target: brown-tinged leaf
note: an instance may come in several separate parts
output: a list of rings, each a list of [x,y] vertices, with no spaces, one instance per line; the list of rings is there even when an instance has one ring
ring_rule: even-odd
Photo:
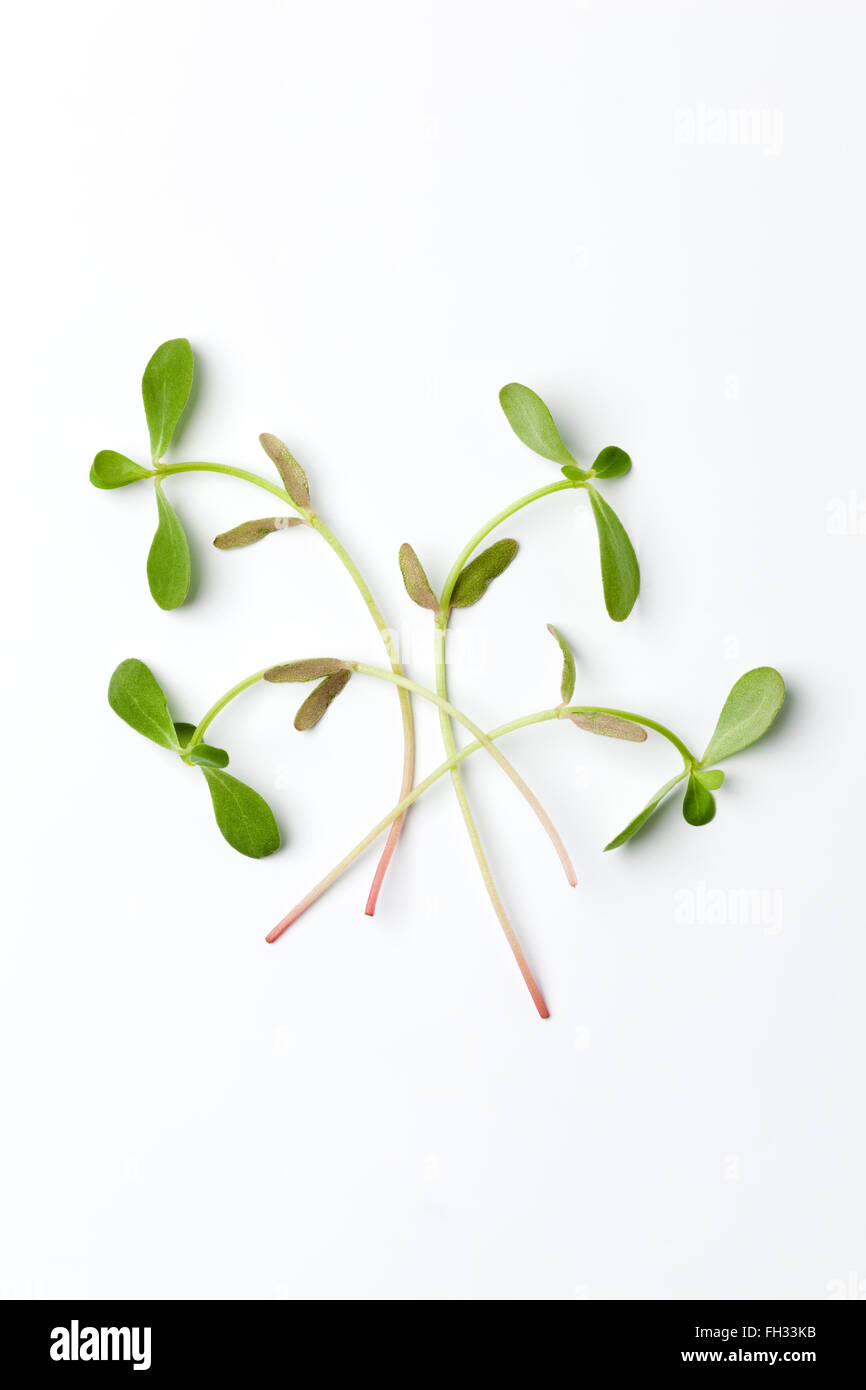
[[[248,546],[260,540],[269,534],[304,524],[303,518],[278,516],[248,521],[216,537],[213,543],[215,547],[224,550]]]
[[[647,738],[647,731],[641,726],[613,715],[602,713],[583,714],[573,713],[566,716],[580,728],[591,733],[636,742],[644,742]]]
[[[402,575],[408,595],[416,604],[437,614],[439,610],[439,603],[418,557],[411,545],[405,543],[400,547],[399,560]]]
[[[492,581],[506,570],[516,556],[518,549],[518,542],[513,539],[503,539],[496,542],[467,564],[458,577],[454,587],[451,599],[451,607],[458,608],[472,606],[485,594]]]
[[[325,676],[350,669],[345,661],[334,658],[308,658],[277,665],[264,672],[264,680],[272,682],[304,682],[319,679]]]
[[[315,726],[321,719],[333,701],[345,687],[353,673],[348,670],[343,670],[327,676],[302,703],[295,717],[294,726],[296,730],[305,731]]]
[[[311,506],[308,482],[305,472],[284,443],[272,434],[264,433],[259,436],[262,446],[277,468],[287,493],[298,508],[307,509]]]

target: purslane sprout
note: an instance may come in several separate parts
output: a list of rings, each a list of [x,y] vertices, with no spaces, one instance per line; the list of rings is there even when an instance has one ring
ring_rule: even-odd
[[[484,732],[449,696],[448,633],[458,611],[460,625],[475,621],[471,612],[494,583],[501,602],[515,590],[509,571],[520,549],[516,538],[492,535],[529,505],[560,492],[586,491],[596,526],[604,606],[614,623],[627,620],[640,594],[640,571],[632,543],[605,490],[630,472],[633,462],[625,449],[608,444],[597,451],[591,467],[580,463],[542,398],[532,388],[513,381],[501,389],[499,402],[516,439],[541,459],[558,466],[559,474],[499,510],[470,537],[441,581],[434,581],[408,541],[399,548],[399,573],[409,599],[432,615],[434,689],[406,676],[395,635],[355,560],[313,507],[308,475],[285,443],[273,433],[261,433],[259,441],[276,472],[266,476],[228,463],[165,461],[190,398],[195,366],[189,340],[175,337],[158,347],[145,367],[141,388],[150,447],[146,463],[111,449],[95,454],[89,480],[105,492],[150,479],[156,499],[157,523],[146,565],[149,589],[158,607],[169,612],[187,602],[191,585],[191,554],[184,527],[165,490],[175,475],[206,472],[257,487],[286,511],[232,524],[212,544],[221,552],[245,551],[277,532],[304,526],[316,532],[342,564],[377,629],[388,661],[381,667],[342,656],[294,653],[243,678],[216,700],[195,723],[174,719],[163,689],[150,667],[136,657],[121,661],[110,678],[108,700],[113,711],[135,731],[199,772],[206,782],[217,827],[226,843],[246,858],[265,858],[280,849],[281,835],[273,811],[261,794],[228,772],[229,753],[206,737],[215,719],[246,690],[258,685],[311,684],[294,716],[294,728],[327,742],[332,720],[317,728],[353,676],[395,686],[400,711],[403,752],[399,797],[390,810],[266,935],[274,942],[382,836],[386,837],[365,908],[372,916],[408,810],[441,778],[450,778],[487,894],[540,1017],[549,1013],[497,887],[462,775],[462,763],[480,751],[497,763],[528,806],[555,849],[570,885],[577,879],[564,841],[540,801],[499,747],[500,741],[518,730],[544,723],[565,723],[584,733],[641,745],[652,735],[668,742],[680,761],[674,773],[605,848],[611,851],[631,841],[680,786],[682,814],[689,826],[702,827],[713,821],[726,774],[717,764],[751,746],[769,730],[783,704],[786,686],[774,667],[756,667],[739,678],[728,694],[703,756],[698,758],[680,736],[654,718],[613,706],[574,702],[578,671],[573,651],[561,627],[547,624],[560,656],[559,701]],[[439,766],[415,783],[414,703],[437,709],[445,757]],[[569,599],[569,628],[583,605],[599,600],[582,592]],[[290,633],[295,586],[287,585],[286,626]],[[457,746],[453,726],[461,725],[471,741]],[[220,562],[241,567],[248,562],[240,555]],[[284,552],[292,564],[296,547]],[[528,552],[519,569],[534,561]]]

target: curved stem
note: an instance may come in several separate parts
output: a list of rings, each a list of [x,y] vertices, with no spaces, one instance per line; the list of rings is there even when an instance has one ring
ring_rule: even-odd
[[[444,705],[449,716],[464,724],[476,738],[466,749],[456,751],[452,761],[455,766],[469,754],[484,748],[498,761],[506,762],[495,748],[487,747],[496,739],[517,729],[556,718],[564,718],[571,714],[608,714],[648,728],[658,733],[674,746],[687,764],[697,761],[685,744],[666,726],[646,716],[612,707],[573,705],[555,707],[511,722],[488,734],[483,732],[456,707],[438,697],[434,692],[402,676],[399,684],[438,705]],[[236,683],[211,706],[196,728],[188,746],[195,746],[202,741],[204,734],[217,715],[235,698],[262,679],[269,667],[265,667]],[[390,672],[360,663],[346,663],[359,673],[373,676],[392,683],[399,683]],[[451,769],[444,763],[432,776],[434,781]],[[405,796],[406,806],[411,805],[420,793],[417,787],[414,794]],[[522,782],[516,770],[512,769],[517,779]],[[429,779],[422,786],[433,785]]]
[[[359,662],[346,663],[356,672],[395,684],[406,690],[416,694],[434,704],[448,717],[455,720],[468,730],[478,742],[499,765],[524,797],[549,836],[564,868],[569,885],[575,886],[577,881],[569,855],[550,817],[522,777],[479,727],[461,711],[445,698],[408,678]]]
[[[354,581],[381,636],[394,677],[403,678],[404,674],[396,642],[370,589],[353,559],[336,537],[317,515],[313,514],[310,519],[311,523],[335,552]],[[414,722],[409,691],[397,681],[403,731],[403,765],[400,788],[400,799],[404,798],[412,788],[415,768],[415,745]],[[405,817],[401,816],[394,821],[373,878],[365,907],[366,915],[373,917],[385,874],[395,851]]]
[[[504,508],[486,523],[466,544],[455,561],[446,579],[442,592],[440,607],[445,610],[449,607],[454,585],[466,563],[480,544],[493,530],[518,511],[536,501],[560,491],[584,487],[585,483],[562,480],[533,491]]]
[[[557,718],[560,710],[551,709],[517,719],[501,726],[485,736],[485,743],[477,741],[456,752],[422,781],[357,844],[267,935],[266,940],[272,944],[315,902],[333,885],[352,864],[396,818],[404,815],[409,806],[445,774],[452,771],[466,758],[490,742],[518,729]],[[549,1011],[534,979],[513,931],[508,939],[541,1018],[549,1018]],[[492,889],[498,901],[495,884]]]
[[[686,745],[667,727],[649,717],[611,707],[562,705],[513,720],[485,734],[449,702],[404,677],[397,678],[391,673],[360,663],[345,663],[353,670],[399,684],[439,705],[441,718],[448,723],[448,732],[451,738],[450,719],[454,718],[479,735],[474,742],[459,750],[455,748],[444,762],[402,798],[394,808],[267,934],[266,941],[273,943],[325,892],[384,831],[403,818],[410,806],[446,773],[454,774],[465,759],[483,748],[504,765],[511,766],[491,745],[506,734],[531,725],[564,718],[571,714],[608,714],[652,729],[670,742],[681,754],[686,764],[694,760]],[[549,1012],[509,921],[488,865],[464,791],[465,819],[489,895],[540,1016],[549,1018]],[[237,696],[261,679],[268,668],[264,668],[238,683],[216,701],[195,730],[190,746],[198,743],[212,720]],[[523,781],[515,774],[518,783]]]
[[[441,699],[447,701],[446,643],[452,593],[458,577],[468,559],[491,531],[522,508],[543,497],[579,486],[568,480],[562,480],[534,490],[503,509],[487,522],[464,546],[447,576],[440,600],[440,608],[435,621],[435,672],[436,690]],[[494,910],[541,1016],[548,1017],[546,1007],[530,971],[494,880],[472,812],[458,764],[454,763],[451,772],[452,781],[470,841]],[[440,707],[440,726],[443,744],[448,759],[453,759],[457,751],[450,716]]]
[[[359,592],[380,634],[393,672],[397,675],[403,675],[396,644],[370,588],[352,557],[336,536],[314,511],[297,506],[285,489],[258,474],[234,466],[208,462],[185,462],[158,466],[156,476],[202,471],[230,476],[262,488],[294,510],[320,534],[346,569]],[[414,723],[410,695],[405,689],[398,689],[403,736],[403,763],[400,788],[401,799],[411,790],[414,778],[415,758]],[[365,909],[368,916],[374,914],[380,890],[402,829],[403,817],[393,824],[374,876]]]
[[[235,685],[214,703],[197,726],[190,741],[189,748],[194,747],[202,741],[205,732],[213,720],[225,707],[228,703],[254,684],[263,679],[264,673],[269,668],[264,668]]]
[[[439,780],[485,746],[481,741],[477,740],[458,750],[425,778],[372,829],[280,922],[267,936],[268,942],[273,942],[334,884],[351,865],[397,817],[403,815],[410,805],[424,794]],[[493,742],[512,732],[537,724],[563,718],[570,713],[591,714],[599,713],[614,714],[629,721],[643,725],[660,733],[680,749],[680,741],[663,726],[644,716],[605,707],[591,706],[559,706],[509,721],[486,734],[487,741]]]
[[[568,706],[561,711],[564,716],[570,713],[587,714],[607,714],[616,716],[626,721],[644,726],[658,733],[674,746],[681,755],[687,765],[698,761],[686,745],[670,730],[665,726],[650,718],[630,712],[609,707]]]
[[[156,471],[158,476],[180,474],[190,472],[202,471],[230,476],[257,486],[267,491],[299,513],[304,514],[295,504],[283,488],[255,473],[229,465],[207,462],[185,462],[176,464],[158,464]]]
[[[457,751],[449,714],[441,706],[439,716],[441,733],[446,756],[451,764],[451,778],[471,845],[494,911],[539,1014],[543,1018],[549,1017],[549,1012],[538,985],[532,974],[495,882],[467,796],[456,758]],[[437,617],[435,667],[437,693],[445,706],[448,702],[445,666],[445,637],[448,611],[446,607],[442,621]]]

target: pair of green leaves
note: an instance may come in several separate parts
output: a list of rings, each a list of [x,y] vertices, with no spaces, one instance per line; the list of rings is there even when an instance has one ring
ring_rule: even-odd
[[[273,683],[321,681],[303,702],[295,715],[294,726],[297,731],[306,731],[318,724],[332,703],[347,685],[352,673],[350,665],[335,658],[309,658],[281,664],[268,669],[264,674],[264,680]]]
[[[610,618],[621,622],[629,615],[638,595],[640,584],[639,566],[632,544],[617,515],[591,483],[593,477],[607,479],[623,475],[632,468],[629,454],[615,446],[605,447],[597,456],[590,471],[582,469],[564,443],[548,407],[534,391],[519,383],[510,383],[500,390],[500,403],[508,421],[518,438],[537,454],[559,464],[565,478],[587,488],[599,538],[601,569],[605,602]]]
[[[154,478],[157,508],[157,528],[147,557],[147,575],[152,596],[161,608],[171,610],[183,604],[189,589],[191,570],[189,546],[181,521],[163,493],[161,480],[154,473],[115,451],[106,450],[96,454],[89,479],[98,488],[113,489],[150,477]],[[193,352],[187,339],[179,338],[163,343],[152,356],[145,369],[142,381],[142,394],[149,435],[153,463],[157,467],[170,443],[191,391],[194,369]]]
[[[492,582],[506,570],[515,558],[519,547],[516,540],[505,538],[494,543],[469,562],[461,571],[454,585],[450,600],[450,608],[464,608],[472,606],[482,598]],[[416,552],[407,542],[400,547],[399,560],[405,587],[410,598],[418,605],[439,615],[440,605]]]
[[[634,837],[674,788],[687,778],[682,814],[688,823],[697,826],[708,824],[716,814],[714,793],[724,782],[724,774],[720,769],[710,766],[743,750],[761,738],[771,726],[785,699],[785,684],[778,671],[769,667],[759,667],[748,672],[737,681],[728,695],[709,743],[699,763],[692,763],[658,790],[637,816],[604,848],[615,849]]]
[[[181,521],[164,494],[160,475],[115,451],[105,450],[95,456],[89,479],[99,489],[115,489],[146,478],[154,478],[157,508],[157,528],[148,554],[147,573],[151,594],[161,609],[172,610],[183,604],[189,591],[191,572],[189,544]],[[194,358],[188,339],[180,338],[164,342],[153,354],[143,373],[142,394],[154,466],[158,466],[171,442],[190,395],[194,372]],[[275,465],[286,490],[295,505],[304,510],[311,508],[307,477],[284,443],[271,434],[260,435],[263,448]],[[257,542],[269,534],[305,523],[304,518],[268,517],[244,523],[216,537],[214,544],[220,549],[234,549]]]
[[[194,359],[190,343],[184,337],[163,342],[154,352],[145,369],[142,380],[142,396],[149,433],[153,465],[158,465],[168,448],[189,397],[193,381]],[[127,457],[114,451],[106,450],[97,454],[89,477],[94,486],[105,489],[114,489],[153,475],[151,471],[142,467]]]
[[[229,761],[229,755],[223,750],[202,742],[189,746],[196,726],[172,720],[164,692],[150,669],[138,659],[126,659],[116,668],[109,683],[108,700],[113,711],[135,730],[160,746],[177,754],[185,761],[200,768],[207,782],[218,827],[226,841],[240,853],[253,858],[265,857],[280,847],[280,834],[270,807],[256,791],[224,771]]]

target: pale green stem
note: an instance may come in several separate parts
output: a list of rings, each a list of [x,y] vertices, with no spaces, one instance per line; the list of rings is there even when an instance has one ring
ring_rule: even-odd
[[[406,795],[277,925],[267,936],[267,942],[273,942],[334,884],[361,854],[390,826],[403,816],[411,805],[443,776],[454,771],[466,758],[483,748],[490,753],[490,744],[509,733],[536,724],[566,717],[570,714],[610,714],[654,730],[671,742],[687,761],[692,756],[684,744],[665,726],[645,716],[609,707],[560,705],[507,723],[480,737],[462,749],[456,750],[436,769]],[[260,671],[240,682],[217,701],[196,730],[196,742],[213,718],[236,696],[263,677],[265,671]],[[515,955],[541,1017],[550,1016],[515,938]],[[449,701],[442,699],[444,716],[458,718],[470,728],[474,727]],[[356,671],[389,679],[388,673],[356,663],[347,663]],[[484,879],[494,903],[499,897],[491,876]],[[410,681],[409,688],[428,698],[434,694]]]
[[[387,813],[359,843],[296,905],[266,937],[272,943],[310,906],[315,902],[388,827],[439,780],[465,759],[480,750],[484,745],[477,740],[456,751],[453,757],[444,762],[424,779],[415,785],[409,794]],[[511,721],[488,733],[485,738],[491,742],[525,727],[558,718],[560,712],[554,708]]]
[[[318,898],[323,895],[396,818],[404,814],[410,805],[422,795],[440,778],[457,767],[460,762],[489,743],[512,731],[534,724],[557,718],[560,710],[548,710],[512,721],[485,735],[485,744],[478,740],[455,753],[419,784],[360,841],[357,846],[287,914],[267,936],[267,942],[275,942]],[[520,947],[512,931],[508,939],[541,1018],[549,1017],[549,1011],[529,969]],[[492,880],[487,889],[495,901],[498,894]]]
[[[573,482],[569,480],[562,480],[532,491],[500,511],[481,528],[464,547],[458,556],[445,582],[442,593],[441,606],[444,610],[449,604],[455,583],[466,563],[483,540],[495,529],[512,515],[534,502],[557,492],[584,487],[586,482]]]
[[[324,539],[348,572],[360,594],[380,634],[393,672],[402,676],[403,672],[395,642],[382,613],[368,585],[351,555],[318,515],[310,509],[299,507],[282,487],[255,473],[229,465],[207,462],[189,462],[157,466],[157,476],[202,471],[226,475],[248,482],[265,490],[298,513]],[[404,689],[398,689],[403,733],[403,763],[400,788],[401,799],[410,791],[414,779],[415,751],[414,723],[409,693]],[[386,871],[396,848],[403,822],[402,817],[394,822],[375,873],[366,904],[366,914],[373,916]]]
[[[467,561],[488,534],[512,515],[531,503],[553,493],[574,488],[576,484],[565,479],[535,490],[500,511],[475,534],[459,554],[445,582],[435,623],[435,647],[434,656],[436,691],[443,700],[447,700],[446,643],[452,593],[458,577]],[[544,1018],[548,1015],[537,985],[532,976],[494,880],[469,802],[459,768],[456,763],[451,772],[452,781],[471,845],[496,915],[538,1009]],[[443,744],[447,758],[452,759],[457,751],[451,719],[441,707],[439,717]]]
[[[235,685],[215,702],[207,712],[196,728],[189,744],[190,749],[202,741],[205,732],[216,716],[225,708],[227,704],[247,689],[262,679],[267,668],[263,668]]]
[[[171,475],[201,471],[226,475],[252,484],[267,491],[303,516],[305,514],[292,500],[284,489],[255,473],[229,465],[207,462],[185,462],[176,464],[168,464],[160,463],[157,467],[157,475]]]
[[[403,815],[409,806],[429,790],[436,782],[486,745],[478,740],[457,751],[414,787],[411,793],[378,822],[368,834],[315,886],[294,907],[267,935],[266,940],[272,944],[347,871],[359,856],[364,853],[398,816]],[[487,742],[493,742],[510,733],[529,726],[563,718],[570,714],[615,714],[622,719],[645,726],[659,733],[681,751],[685,748],[671,731],[649,718],[626,711],[594,706],[560,706],[513,720],[489,732],[485,737]],[[543,1017],[548,1016],[543,999],[538,995],[536,1006]]]
[[[477,725],[447,699],[406,677],[360,662],[346,663],[352,670],[390,683],[394,683],[434,704],[447,716],[464,726],[499,765],[524,797],[550,838],[563,865],[569,883],[574,886],[577,880],[567,851],[551,819],[531,789],[509,761],[494,745]]]
[[[658,733],[674,746],[681,755],[687,768],[697,761],[686,745],[669,729],[660,723],[644,716],[631,712],[609,707],[589,707],[569,706],[562,713],[593,714],[603,714],[612,715],[630,722],[644,726]]]

